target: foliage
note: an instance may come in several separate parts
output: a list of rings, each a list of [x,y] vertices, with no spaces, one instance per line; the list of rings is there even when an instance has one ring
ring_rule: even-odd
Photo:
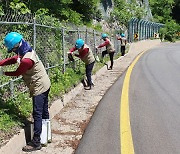
[[[174,0],[150,0],[150,2],[149,0],[152,12],[155,22],[166,23],[166,21],[167,21],[172,19],[171,15],[173,6],[174,4]]]
[[[82,15],[75,11],[71,8],[72,2],[73,4],[72,0],[60,0],[62,1],[56,0],[57,1],[46,0],[46,3],[42,2],[44,1],[31,0],[30,1],[26,2],[27,6],[31,9],[33,13],[37,14],[41,11],[38,10],[48,10],[48,14],[45,15],[50,16],[52,16],[62,21],[75,23],[76,24],[80,24],[82,21],[81,17]]]
[[[179,25],[175,22],[179,19],[180,21],[179,14],[174,14],[180,10],[178,10],[180,7],[180,2],[177,0],[160,0],[158,1],[154,0],[150,0],[150,4],[153,16],[154,16],[154,21],[157,22],[164,23],[165,25],[164,27],[160,29],[160,37],[162,41],[164,39],[171,42],[175,42],[176,38],[177,40],[179,36]],[[171,19],[175,18],[176,20],[176,21]],[[174,11],[173,9],[174,7]]]
[[[83,19],[84,22],[90,22],[96,15],[98,11],[97,7],[100,1],[101,0],[80,0],[76,1],[78,0],[73,0],[72,9],[73,7],[75,11],[83,15],[82,19]]]
[[[25,3],[20,0],[1,0],[0,3],[1,1],[0,6],[0,15],[3,15],[5,11],[6,13],[8,9],[9,10],[13,10],[19,13],[20,15],[20,13],[24,14],[32,12],[30,10]]]
[[[100,24],[95,24],[97,25],[93,26],[93,30],[94,29],[98,31],[101,31],[102,29],[102,25]]]
[[[164,39],[171,42],[176,42],[174,41],[178,38],[177,33],[179,32],[180,28],[180,26],[173,20],[168,21],[166,22],[164,27],[160,29],[160,35],[161,39]]]
[[[13,10],[17,11],[23,14],[30,13],[30,11],[25,4],[26,3],[24,3],[19,0],[12,0],[14,1],[10,2],[10,6],[9,7]]]
[[[179,17],[180,11],[180,1],[179,0],[175,0],[175,4],[172,10],[172,15],[174,20],[176,20],[176,22],[180,24],[180,15]]]
[[[0,130],[8,131],[10,129],[15,126],[20,125],[26,121],[27,117],[29,117],[32,111],[32,106],[31,99],[29,99],[28,94],[18,94],[17,97],[13,98],[11,98],[5,101],[2,99],[0,99]]]
[[[4,11],[11,10],[18,11],[16,12],[24,14],[26,13],[30,13],[38,15],[40,14],[44,14],[44,16],[54,17],[62,22],[68,22],[80,25],[84,22],[85,23],[91,22],[95,17],[99,20],[101,20],[101,17],[100,12],[98,9],[98,5],[100,1],[100,0],[73,0],[53,0],[55,1],[50,0],[46,0],[46,2],[38,0],[1,0],[2,2],[0,5],[0,15],[4,13]]]
[[[131,3],[127,3],[126,1],[122,0],[114,0],[115,6],[113,12],[112,10],[110,21],[111,23],[119,21],[119,24],[123,24],[123,25],[127,26],[128,21],[133,17],[142,18],[146,13],[144,8],[139,6],[136,1],[132,1]]]
[[[55,96],[56,97],[63,95],[66,92],[72,87],[75,85],[77,85],[78,82],[83,78],[84,74],[84,68],[85,67],[81,66],[78,68],[80,69],[74,70],[71,68],[67,68],[66,72],[63,74],[64,73],[60,71],[62,70],[58,68],[53,69],[51,72],[50,77],[52,86],[51,87],[50,96],[52,100]]]
[[[95,17],[95,21],[96,19],[99,23],[101,21],[103,17],[102,16],[102,12],[99,10],[98,10],[94,13]]]
[[[3,15],[4,13],[2,6],[0,4],[0,15]]]
[[[167,20],[171,20],[172,19],[176,20],[176,22],[180,23],[180,15],[179,17],[180,11],[180,1],[178,0],[150,0],[149,3],[150,1],[151,10],[155,21],[157,22],[166,23]]]

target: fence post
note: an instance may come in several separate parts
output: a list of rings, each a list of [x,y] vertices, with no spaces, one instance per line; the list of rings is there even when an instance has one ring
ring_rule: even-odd
[[[77,28],[77,31],[78,39],[80,39],[80,35],[79,28]],[[80,66],[80,60],[78,60],[78,65]],[[80,68],[81,67],[79,67],[79,68]]]
[[[47,73],[49,76],[49,68],[50,64],[48,62],[47,64]]]
[[[80,35],[79,28],[77,28],[78,36],[78,40],[80,37]]]
[[[93,30],[93,38],[94,42],[93,47],[94,45],[94,49],[95,57],[97,53],[96,52],[96,39],[95,30]]]
[[[9,80],[10,90],[10,94],[13,98],[14,94],[14,83],[12,79]]]
[[[34,16],[33,23],[33,49],[35,52],[36,48],[36,20]]]
[[[63,73],[65,73],[66,69],[66,59],[65,46],[64,32],[65,31],[63,27],[62,30],[62,43],[63,57]]]
[[[86,27],[86,31],[85,34],[86,32],[85,37],[85,41],[88,45],[88,31]]]

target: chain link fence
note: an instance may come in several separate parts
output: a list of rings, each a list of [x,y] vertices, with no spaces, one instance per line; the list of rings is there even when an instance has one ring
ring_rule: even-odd
[[[95,47],[103,42],[101,38],[101,33],[91,29],[87,29],[86,27],[79,28],[74,26],[70,27],[71,26],[66,27],[60,26],[62,24],[58,24],[50,18],[46,19],[45,21],[43,17],[36,17],[31,14],[27,14],[23,15],[18,13],[13,12],[9,12],[4,15],[0,17],[0,58],[4,59],[5,58],[10,57],[14,54],[7,54],[6,49],[3,44],[3,40],[6,34],[10,32],[15,31],[21,33],[26,41],[28,41],[36,52],[46,68],[47,72],[49,73],[51,69],[58,67],[62,72],[65,72],[67,67],[73,67],[69,63],[67,53],[69,49],[73,47],[75,42],[78,38],[81,38],[86,41],[84,42],[89,45],[93,52],[95,56],[101,52],[95,53]],[[129,21],[128,34],[128,41],[132,42],[152,38],[153,38],[155,34],[158,34],[159,30],[163,25],[159,23],[150,22],[145,20],[133,18]],[[18,93],[27,91],[26,87],[22,81],[21,77],[12,77],[2,76],[0,82],[0,91],[1,97],[5,98],[9,98],[10,96],[14,96]],[[115,34],[109,37],[114,44],[116,52],[117,54],[120,50],[120,41],[118,41]],[[10,71],[15,70],[19,66],[17,65],[3,67],[4,71]],[[81,62],[80,60],[76,60],[75,67],[78,67]]]
[[[69,64],[67,56],[67,51],[74,46],[75,41],[79,38],[84,39],[86,44],[88,44],[96,57],[95,46],[103,42],[101,38],[101,33],[91,29],[73,27],[73,29],[60,26],[54,26],[53,23],[49,21],[45,26],[43,19],[39,18],[34,18],[33,14],[28,14],[24,15],[16,13],[9,12],[2,16],[0,16],[0,51],[1,49],[0,55],[2,59],[12,56],[14,54],[7,54],[6,49],[3,44],[3,40],[6,34],[10,32],[15,31],[21,33],[26,41],[28,41],[36,52],[46,68],[47,72],[51,72],[49,70],[57,67],[63,72],[65,72],[67,67],[72,67],[72,65],[67,65]],[[12,77],[2,76],[0,82],[0,89],[1,97],[5,98],[9,98],[10,96],[14,96],[20,92],[25,92],[27,89],[22,81],[21,77]],[[120,51],[120,47],[119,42],[116,38],[110,37],[114,44],[115,45],[116,53]],[[8,66],[3,67],[4,71],[16,70],[19,65],[14,65]],[[81,63],[80,60],[77,60],[75,65]]]

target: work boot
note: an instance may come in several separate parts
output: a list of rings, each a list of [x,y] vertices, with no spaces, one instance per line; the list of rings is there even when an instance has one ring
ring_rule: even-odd
[[[92,83],[86,87],[85,86],[85,90],[91,90],[92,88],[93,86],[94,88],[94,84]]]
[[[25,152],[30,152],[34,151],[39,150],[42,148],[41,144],[38,146],[36,146],[33,142],[29,142],[29,143],[21,149]]]
[[[22,148],[23,151],[28,152],[39,150],[42,148],[40,141],[40,137],[38,136],[39,137],[35,136],[34,136],[31,142],[30,142],[25,146]]]
[[[86,87],[87,87],[85,80],[86,79],[82,79],[81,82],[85,88]]]
[[[111,65],[108,69],[108,70],[112,70],[112,66]]]

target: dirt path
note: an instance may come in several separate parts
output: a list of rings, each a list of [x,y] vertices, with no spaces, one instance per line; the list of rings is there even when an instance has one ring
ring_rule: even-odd
[[[52,142],[47,147],[43,147],[40,151],[32,152],[30,153],[33,154],[73,154],[79,143],[84,131],[90,120],[99,102],[103,96],[106,92],[117,79],[127,68],[131,63],[136,56],[143,51],[145,51],[160,44],[160,40],[150,40],[146,41],[141,41],[136,43],[132,43],[130,47],[129,53],[122,57],[114,61],[114,66],[113,70],[107,70],[105,66],[100,70],[93,76],[93,80],[95,85],[92,90],[84,90],[81,84],[75,88],[69,93],[64,96],[64,101],[58,100],[54,102],[50,110],[51,115],[52,119],[51,121],[52,127]],[[26,144],[24,143],[23,130],[16,138],[9,142],[6,146],[1,148],[0,151],[1,154],[10,154],[13,148],[13,154],[25,154],[21,150],[22,144]],[[17,138],[22,143],[17,144]],[[63,104],[65,105],[63,108]]]

